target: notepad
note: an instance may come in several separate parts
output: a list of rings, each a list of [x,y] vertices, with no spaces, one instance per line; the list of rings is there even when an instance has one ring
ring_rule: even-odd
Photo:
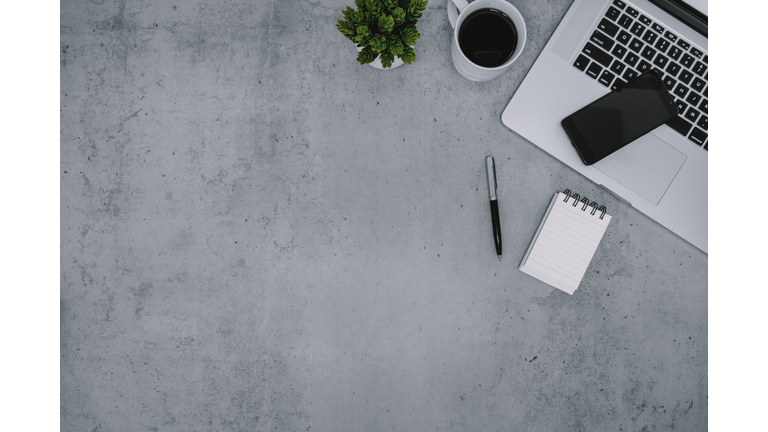
[[[572,295],[579,286],[612,217],[606,213],[605,207],[600,207],[586,198],[580,199],[579,195],[566,190],[555,194],[519,267],[521,271],[565,292]]]

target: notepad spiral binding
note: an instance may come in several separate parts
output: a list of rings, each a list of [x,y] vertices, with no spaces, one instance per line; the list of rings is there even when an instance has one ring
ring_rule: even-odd
[[[574,199],[572,206],[576,207],[579,202],[583,203],[581,211],[586,211],[587,207],[593,207],[589,215],[594,215],[598,211],[602,212],[599,217],[602,221],[606,213],[606,209],[605,206],[600,206],[598,209],[598,204],[594,201],[590,203],[589,199],[586,197],[580,200],[579,194],[575,193],[572,194],[570,190],[568,188],[563,192],[566,196],[563,202],[567,203],[570,198]]]

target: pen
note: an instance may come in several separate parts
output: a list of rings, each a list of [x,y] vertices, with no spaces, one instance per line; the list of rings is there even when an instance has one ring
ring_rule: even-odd
[[[495,165],[493,157],[489,155],[486,158],[486,167],[489,195],[490,203],[494,238],[496,251],[500,262],[502,258],[502,244],[500,224],[498,205],[496,190],[497,186]]]

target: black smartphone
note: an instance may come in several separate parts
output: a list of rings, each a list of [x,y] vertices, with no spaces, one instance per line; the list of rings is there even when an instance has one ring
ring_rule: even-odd
[[[674,97],[668,92],[659,75],[654,69],[638,76],[624,85],[567,117],[561,123],[578,153],[585,164],[591,165],[607,156],[677,116],[678,112]]]

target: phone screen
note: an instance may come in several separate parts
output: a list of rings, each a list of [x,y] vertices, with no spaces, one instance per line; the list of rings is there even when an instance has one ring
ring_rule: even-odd
[[[639,76],[625,85],[590,104],[563,120],[562,124],[583,161],[589,165],[593,164],[673,118],[677,115],[677,107],[673,98],[666,89],[657,73],[652,70]]]

